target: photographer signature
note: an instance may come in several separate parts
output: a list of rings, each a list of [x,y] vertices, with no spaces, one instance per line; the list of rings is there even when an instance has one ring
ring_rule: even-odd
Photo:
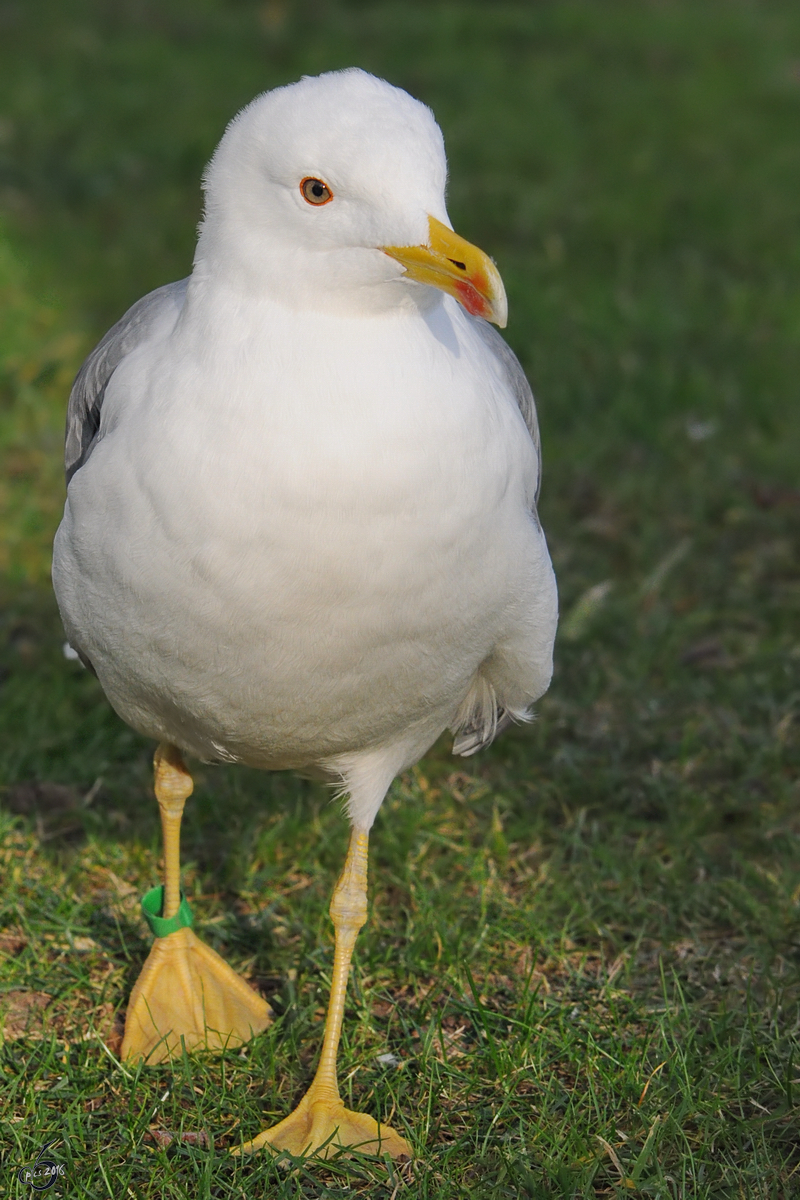
[[[49,1159],[43,1158],[44,1153],[59,1139],[55,1138],[43,1145],[32,1167],[19,1168],[18,1177],[20,1183],[29,1185],[36,1191],[44,1191],[50,1188],[58,1178],[65,1174],[65,1168],[63,1164],[58,1164]]]

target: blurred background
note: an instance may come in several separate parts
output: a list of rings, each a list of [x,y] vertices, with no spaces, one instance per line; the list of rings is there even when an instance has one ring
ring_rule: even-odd
[[[375,888],[396,888],[372,955],[406,965],[409,980],[459,973],[466,932],[475,978],[489,978],[511,946],[537,958],[554,998],[584,1013],[598,1040],[612,1027],[595,1006],[608,964],[617,962],[615,987],[638,1014],[622,1021],[619,1043],[644,1072],[624,1088],[614,1073],[597,1084],[595,1109],[533,1089],[518,1116],[522,1149],[499,1151],[513,1195],[610,1194],[627,1179],[651,1194],[737,1195],[790,1195],[799,1157],[789,1130],[796,1119],[800,846],[797,737],[800,486],[800,10],[794,0],[595,0],[403,0],[2,0],[0,21],[0,803],[39,884],[5,895],[7,922],[83,929],[121,970],[109,1004],[124,1006],[126,966],[95,922],[90,879],[107,870],[143,891],[157,867],[157,823],[147,791],[149,748],[111,715],[95,683],[66,658],[49,583],[50,546],[64,500],[60,444],[68,391],[84,354],[139,295],[190,272],[204,167],[231,116],[258,92],[320,71],[358,64],[430,104],[443,129],[450,163],[449,212],[456,230],[495,257],[510,295],[508,339],[527,370],[538,400],[545,459],[541,514],[559,579],[562,613],[555,681],[532,730],[517,730],[465,767],[441,747],[397,786],[378,825]],[[220,923],[233,904],[272,914],[269,978],[277,996],[289,970],[315,977],[314,945],[328,937],[323,910],[341,846],[340,820],[314,785],[223,770],[208,772],[187,829],[194,885]],[[448,1075],[403,1102],[428,1106],[428,1141],[460,1147],[418,1183],[418,1195],[442,1195],[505,1194],[493,1144],[514,1126],[494,1093],[467,1114],[492,1141],[463,1143]],[[35,974],[43,952],[32,930],[0,987],[45,987]],[[218,927],[242,959],[263,953],[241,922]],[[320,882],[279,902],[278,881],[293,869]],[[561,1036],[551,1051],[574,1083],[581,1052]],[[477,1038],[462,1049],[478,1076],[493,1071]],[[469,990],[463,982],[444,998],[469,1025]],[[664,969],[683,997],[669,1034]],[[424,843],[437,866],[430,878],[406,865]],[[134,913],[125,910],[130,945],[146,945]],[[506,963],[511,1011],[522,984]],[[79,984],[67,974],[49,993],[70,995]],[[635,1099],[662,1059],[645,1103]],[[680,1075],[675,1054],[696,1055]],[[730,1036],[714,1040],[724,1011]]]

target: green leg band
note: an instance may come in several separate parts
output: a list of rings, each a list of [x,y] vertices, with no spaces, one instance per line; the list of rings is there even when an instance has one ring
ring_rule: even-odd
[[[162,917],[164,890],[162,885],[149,890],[143,897],[141,903],[142,912],[153,934],[157,937],[165,937],[184,927],[191,927],[193,923],[193,914],[183,892],[181,892],[181,901],[178,911],[172,918],[166,919]]]

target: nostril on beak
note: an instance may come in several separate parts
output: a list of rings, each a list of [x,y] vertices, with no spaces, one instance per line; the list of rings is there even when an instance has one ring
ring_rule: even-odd
[[[462,271],[466,270],[466,264],[460,261],[452,259],[448,259],[455,267]]]

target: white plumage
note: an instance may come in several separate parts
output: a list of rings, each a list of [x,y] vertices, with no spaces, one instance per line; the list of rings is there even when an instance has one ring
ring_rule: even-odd
[[[428,213],[446,221],[443,142],[429,110],[402,92],[359,71],[312,79],[257,99],[232,123],[206,175],[207,209],[189,284],[163,304],[145,339],[117,366],[105,391],[99,434],[89,459],[73,478],[55,550],[54,581],[69,637],[90,660],[118,714],[142,733],[200,756],[270,768],[319,766],[345,778],[353,814],[369,825],[391,780],[469,709],[469,695],[519,716],[549,685],[555,617],[555,584],[533,502],[538,483],[538,458],[505,371],[471,317],[448,295],[403,277],[403,267],[376,247],[426,241]],[[313,174],[330,181],[337,201],[318,210],[303,203],[295,178]]]
[[[231,123],[207,171],[205,213],[191,277],[141,300],[87,361],[72,397],[66,456],[72,480],[55,547],[53,577],[68,637],[93,667],[118,714],[143,734],[207,760],[321,770],[344,785],[354,826],[367,831],[394,776],[421,756],[446,727],[459,731],[464,753],[491,741],[500,712],[521,718],[549,685],[556,618],[556,586],[535,506],[540,474],[533,404],[516,361],[496,333],[392,249],[428,247],[434,226],[448,236],[443,139],[431,112],[405,93],[356,70],[308,79],[258,98]],[[325,182],[332,200],[308,202],[300,185],[309,178]],[[456,277],[465,264],[450,256],[444,269]],[[505,301],[491,277],[496,316]]]

